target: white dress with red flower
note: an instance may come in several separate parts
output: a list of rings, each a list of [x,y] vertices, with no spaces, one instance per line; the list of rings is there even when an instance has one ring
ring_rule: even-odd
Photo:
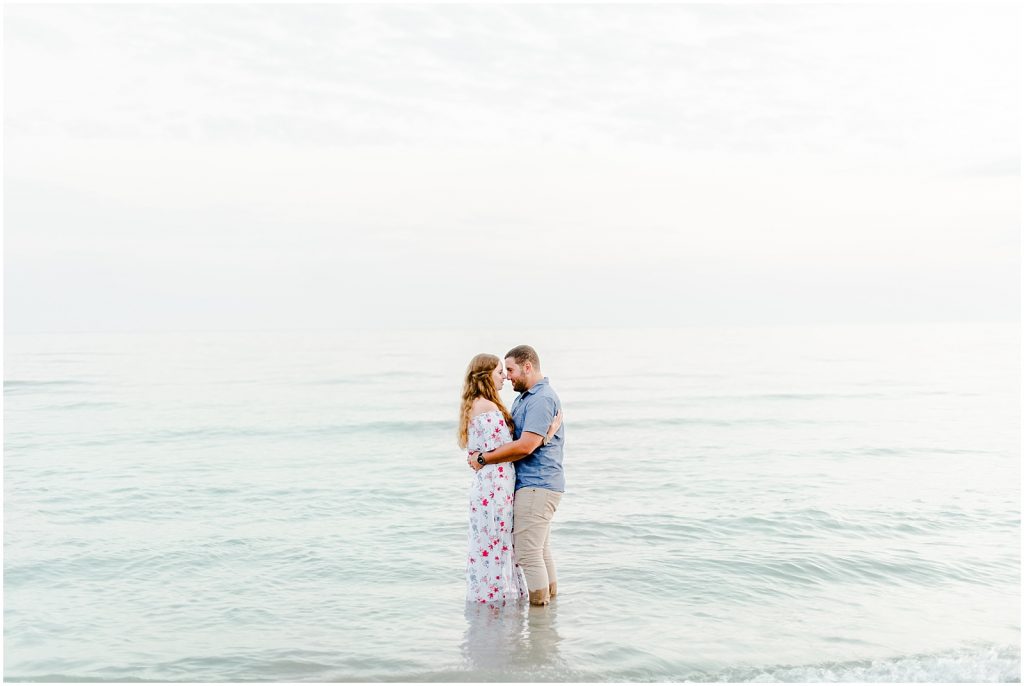
[[[470,490],[469,532],[467,570],[467,602],[497,607],[529,598],[524,573],[515,561],[512,536],[515,471],[513,463],[507,462],[493,465],[487,465],[476,471]],[[513,440],[501,412],[496,410],[471,417],[468,428],[468,450],[487,452]]]

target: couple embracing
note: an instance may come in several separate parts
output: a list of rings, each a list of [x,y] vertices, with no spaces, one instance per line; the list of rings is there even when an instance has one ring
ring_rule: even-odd
[[[478,354],[468,365],[462,395],[458,444],[469,451],[468,464],[476,471],[470,491],[469,536],[467,567],[467,602],[497,607],[527,599],[533,605],[547,605],[557,592],[556,570],[550,550],[550,525],[564,490],[563,453],[564,438],[560,400],[541,370],[539,357],[533,348],[523,344],[510,350],[503,361],[493,354]],[[509,411],[505,407],[498,393],[508,379],[519,394]]]

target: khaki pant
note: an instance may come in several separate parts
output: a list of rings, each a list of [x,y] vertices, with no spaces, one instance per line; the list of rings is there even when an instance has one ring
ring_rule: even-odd
[[[514,507],[513,533],[516,561],[524,572],[532,604],[546,604],[557,591],[557,579],[556,570],[550,550],[550,525],[562,494],[551,490],[524,486],[515,492]]]

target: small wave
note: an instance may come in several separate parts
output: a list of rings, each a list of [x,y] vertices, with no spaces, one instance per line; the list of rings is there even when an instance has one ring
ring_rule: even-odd
[[[385,382],[400,378],[414,380],[419,382],[428,379],[440,379],[437,375],[420,372],[400,371],[385,371],[381,372],[353,374],[344,376],[310,380],[305,383],[309,385],[352,385]]]
[[[1020,682],[1020,650],[1017,646],[1004,645],[953,650],[947,652],[868,661],[847,662],[800,666],[779,666],[730,671],[690,680],[705,682],[719,681],[772,683],[783,682]]]
[[[700,401],[717,401],[736,402],[765,400],[770,401],[809,401],[855,399],[875,399],[891,397],[891,394],[873,392],[851,393],[803,392],[775,392],[773,393],[706,394],[682,396],[682,399]]]
[[[890,397],[888,393],[743,393],[739,394],[674,394],[670,396],[644,397],[628,399],[618,398],[612,399],[606,398],[590,400],[573,400],[573,408],[605,408],[611,406],[647,407],[656,406],[699,406],[705,403],[745,403],[755,401],[820,401],[854,399],[880,399]]]
[[[657,530],[667,527],[682,525],[703,535],[712,537],[756,533],[762,536],[790,537],[796,535],[830,537],[839,534],[849,537],[876,539],[897,537],[904,538],[940,533],[953,528],[960,529],[971,527],[1016,527],[1020,522],[1015,518],[1001,520],[1001,513],[980,509],[968,512],[947,510],[932,512],[896,511],[876,512],[855,511],[833,513],[813,508],[802,508],[785,511],[775,511],[754,515],[678,519],[645,514],[633,514],[630,520],[648,530]]]
[[[4,380],[4,393],[10,393],[31,392],[35,390],[46,390],[48,391],[71,387],[84,387],[94,385],[90,382],[79,380],[66,379],[64,380]]]
[[[448,420],[407,420],[403,421],[382,421],[359,423],[280,427],[232,426],[228,425],[162,430],[132,433],[115,433],[88,436],[59,442],[60,447],[106,447],[118,445],[158,445],[197,442],[212,442],[220,444],[238,441],[245,442],[255,439],[300,439],[342,437],[357,434],[379,434],[384,436],[398,434],[430,434],[426,440],[434,441],[434,434],[445,433],[454,435],[456,424]],[[8,453],[57,445],[47,436],[47,442],[37,441],[17,441],[18,435],[8,435],[5,449]]]
[[[632,429],[647,428],[651,429],[694,426],[736,427],[753,426],[783,427],[813,425],[817,426],[849,423],[843,420],[803,419],[740,418],[728,419],[719,419],[675,417],[651,419],[599,419],[585,420],[573,419],[570,426],[574,429],[617,429],[628,428]]]
[[[114,435],[96,440],[74,443],[74,445],[101,445],[121,443],[134,443],[157,444],[184,442],[196,440],[250,440],[254,438],[280,438],[340,436],[358,433],[378,433],[382,434],[407,433],[425,433],[447,431],[454,432],[454,423],[446,420],[412,420],[408,421],[383,421],[360,423],[286,427],[275,428],[244,426],[212,426],[189,429],[173,429],[129,435]]]
[[[813,556],[770,559],[763,556],[746,558],[706,559],[694,564],[719,569],[730,574],[738,574],[743,578],[760,581],[767,584],[778,582],[805,586],[841,582],[869,583],[887,585],[895,584],[916,586],[925,583],[938,583],[952,580],[967,581],[976,580],[976,570],[966,565],[933,562],[916,556],[895,557],[891,559],[882,559],[861,554],[834,555],[818,554]]]
[[[47,674],[38,676],[5,676],[3,681],[8,682],[41,683],[108,683],[111,681],[110,677],[104,676],[82,676],[71,674]],[[118,677],[118,682],[144,683],[148,680],[137,677]]]
[[[70,410],[85,409],[106,408],[119,407],[123,405],[114,402],[100,401],[80,401],[74,402],[48,405],[36,408],[39,410]]]

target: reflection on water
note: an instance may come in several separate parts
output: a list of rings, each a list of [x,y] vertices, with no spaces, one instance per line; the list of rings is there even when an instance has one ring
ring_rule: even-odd
[[[511,674],[528,674],[535,675],[539,672],[560,672],[564,670],[564,663],[559,652],[560,637],[557,628],[557,601],[545,607],[513,606],[494,608],[483,605],[467,604],[465,613],[467,624],[461,649],[468,668],[482,675],[507,677]]]

